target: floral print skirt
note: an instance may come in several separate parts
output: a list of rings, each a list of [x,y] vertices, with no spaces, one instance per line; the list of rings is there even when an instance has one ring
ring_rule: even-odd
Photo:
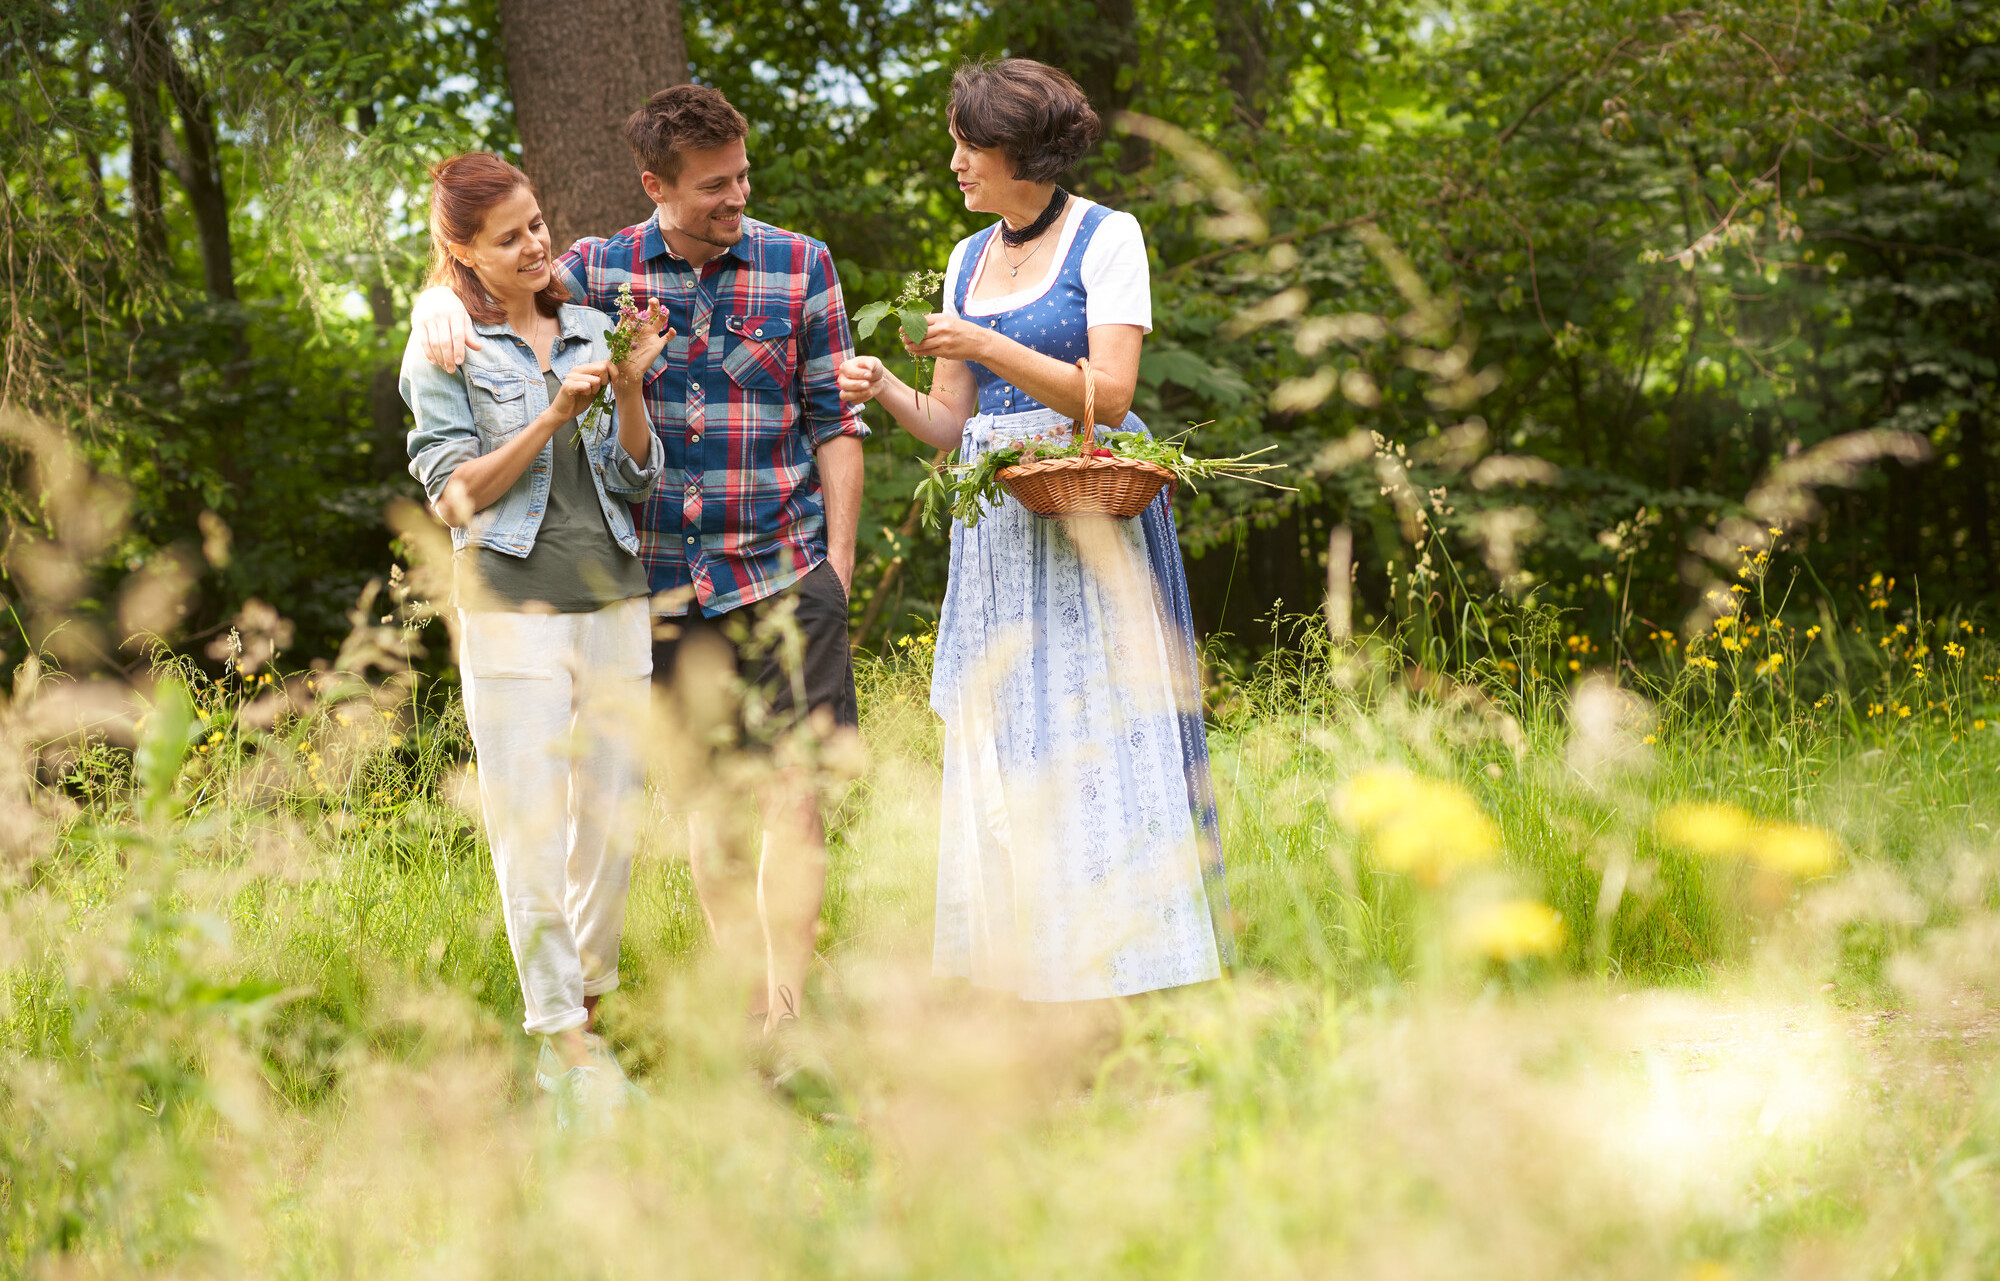
[[[955,524],[931,700],[946,725],[935,971],[1038,1001],[1069,1001],[1135,994],[1219,977],[1228,954],[1221,923],[1226,912],[1184,577],[1165,494],[1137,519],[1040,519],[1009,498],[970,529]],[[1043,411],[974,418],[967,426],[962,457],[1061,428],[1062,416]]]

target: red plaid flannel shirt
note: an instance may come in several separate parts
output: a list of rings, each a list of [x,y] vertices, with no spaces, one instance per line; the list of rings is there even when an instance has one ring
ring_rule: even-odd
[[[832,256],[822,242],[745,217],[738,244],[696,269],[669,249],[654,219],[607,238],[580,239],[557,264],[575,302],[616,315],[618,287],[628,283],[641,310],[655,298],[669,314],[676,335],[646,378],[645,398],[651,422],[665,449],[665,465],[652,495],[633,510],[653,593],[670,592],[711,616],[766,598],[798,580],[827,557],[824,502],[813,451],[835,436],[867,437],[858,408],[840,403],[834,373],[854,349]]]

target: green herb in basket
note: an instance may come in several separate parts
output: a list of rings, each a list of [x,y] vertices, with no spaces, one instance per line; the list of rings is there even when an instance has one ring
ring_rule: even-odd
[[[992,450],[967,463],[952,460],[930,468],[915,490],[927,529],[937,530],[947,516],[974,528],[988,508],[1001,504],[1007,492],[997,473],[1009,467],[1032,461],[1079,457],[1082,450],[1074,437],[1066,439],[1042,439]],[[1172,473],[1177,483],[1198,491],[1198,482],[1226,476],[1294,493],[1292,488],[1262,478],[1259,474],[1285,465],[1250,461],[1276,447],[1270,446],[1238,456],[1206,459],[1188,454],[1181,443],[1186,436],[1162,439],[1138,432],[1116,431],[1100,434],[1093,457],[1120,457],[1155,464]]]

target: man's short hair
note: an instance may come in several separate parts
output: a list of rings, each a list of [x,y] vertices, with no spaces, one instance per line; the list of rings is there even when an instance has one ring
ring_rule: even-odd
[[[626,122],[626,136],[641,170],[652,173],[670,185],[677,181],[685,152],[717,148],[747,136],[747,120],[715,88],[685,83],[658,92]]]
[[[1055,183],[1089,151],[1101,135],[1101,122],[1077,83],[1062,70],[1024,57],[963,64],[954,75],[948,120],[957,137],[978,147],[1003,150],[1013,162],[1015,179],[1038,183]]]

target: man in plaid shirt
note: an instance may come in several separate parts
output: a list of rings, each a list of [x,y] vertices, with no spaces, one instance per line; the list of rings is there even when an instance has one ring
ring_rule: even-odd
[[[654,678],[681,712],[686,745],[707,739],[703,713],[733,663],[778,714],[812,711],[821,729],[857,724],[846,615],[861,495],[863,426],[857,408],[840,403],[834,373],[853,348],[832,256],[821,242],[744,217],[750,183],[744,118],[714,89],[682,84],[655,95],[626,125],[655,216],[610,238],[579,240],[555,265],[574,302],[616,314],[620,287],[628,285],[640,311],[657,299],[669,314],[675,336],[648,376],[644,396],[667,457],[658,486],[635,515],[657,613]],[[771,1029],[797,1014],[824,893],[824,830],[808,786],[790,776],[766,805],[763,856],[754,862],[733,851],[725,797],[697,801],[690,816],[694,879],[724,957],[748,969],[753,956],[765,961],[765,982],[755,985],[751,1013]],[[454,369],[478,342],[455,295],[435,288],[421,296],[411,320],[433,362]],[[806,708],[794,708],[792,675],[778,670],[775,647],[746,654],[753,615],[786,601],[805,639],[802,679]]]

